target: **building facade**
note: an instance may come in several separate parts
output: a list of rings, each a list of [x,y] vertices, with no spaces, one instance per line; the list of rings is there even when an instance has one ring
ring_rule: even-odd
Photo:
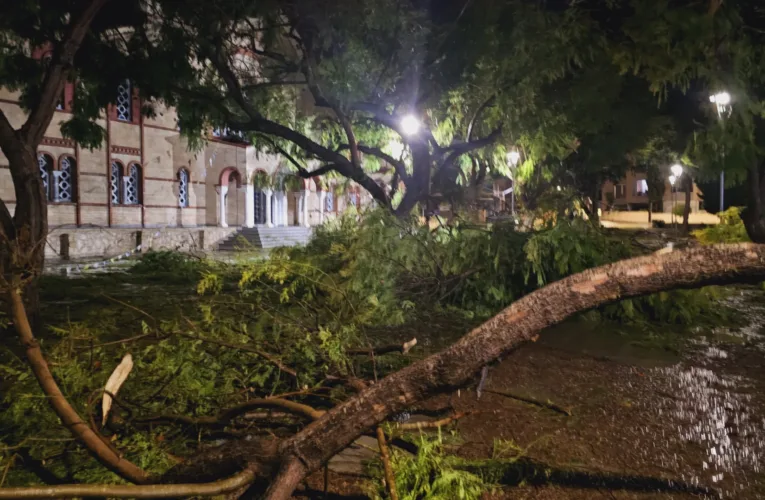
[[[38,160],[48,199],[49,239],[47,257],[94,257],[127,251],[135,247],[194,248],[210,250],[240,227],[315,226],[344,212],[352,206],[358,209],[372,201],[367,192],[352,184],[341,196],[333,183],[315,179],[306,180],[295,178],[282,158],[264,153],[225,131],[212,131],[202,151],[190,151],[176,124],[174,109],[160,109],[155,118],[143,117],[137,94],[127,81],[115,90],[116,104],[105,111],[98,123],[107,132],[100,148],[89,150],[62,136],[60,124],[70,118],[72,89],[68,87],[40,146]],[[18,103],[19,94],[0,88],[0,107],[14,127],[19,128],[27,116]],[[0,151],[0,196],[13,214],[15,195],[7,160]]]
[[[625,177],[614,183],[609,181],[603,184],[601,200],[601,207],[605,210],[647,210],[650,200],[648,193],[648,184],[645,173],[628,171]],[[652,211],[671,213],[674,207],[685,204],[685,193],[678,183],[674,186],[669,183],[667,172],[664,192],[661,201],[653,200]],[[691,212],[695,213],[703,209],[702,192],[694,182],[691,194]]]

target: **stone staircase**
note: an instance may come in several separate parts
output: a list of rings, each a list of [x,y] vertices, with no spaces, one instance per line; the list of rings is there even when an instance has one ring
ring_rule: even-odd
[[[218,251],[244,251],[254,248],[262,248],[266,249],[284,246],[290,246],[303,245],[307,244],[311,236],[312,232],[311,228],[299,226],[280,226],[270,228],[266,226],[258,226],[251,228],[241,228],[219,244]]]

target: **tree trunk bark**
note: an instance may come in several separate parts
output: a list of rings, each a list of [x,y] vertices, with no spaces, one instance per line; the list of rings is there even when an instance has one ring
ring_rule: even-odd
[[[47,202],[35,151],[18,142],[16,146],[6,153],[15,190],[16,204],[13,220],[14,233],[3,256],[3,269],[6,276],[19,275],[24,282],[24,302],[33,331],[40,326],[38,280],[44,266],[44,253],[48,229],[47,218]]]
[[[765,243],[765,164],[756,161],[750,166],[747,179],[750,189],[749,201],[742,215],[749,238],[754,242],[759,243]]]
[[[683,216],[683,232],[687,235],[689,232],[689,221],[691,197],[691,192],[693,189],[693,179],[690,174],[686,174],[685,183],[685,202]]]
[[[708,285],[738,282],[759,282],[765,278],[765,246],[748,244],[701,247],[627,260],[583,272],[547,286],[522,298],[445,350],[394,373],[328,412],[320,419],[283,443],[280,449],[283,455],[282,468],[266,494],[267,500],[287,500],[305,475],[320,468],[324,463],[368,429],[378,425],[392,414],[403,410],[420,400],[461,387],[472,379],[487,364],[537,337],[540,331],[565,319],[576,313],[619,300],[675,288],[690,288]]]

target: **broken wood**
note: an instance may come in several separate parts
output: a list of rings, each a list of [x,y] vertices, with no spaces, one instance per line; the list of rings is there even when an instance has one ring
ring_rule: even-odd
[[[383,463],[385,482],[391,500],[398,500],[398,496],[395,482],[395,478],[390,461],[390,454],[388,446],[387,446],[385,434],[382,427],[378,426],[376,430],[376,434],[382,462]]]
[[[402,344],[394,344],[365,349],[366,348],[351,349],[347,350],[345,354],[352,355],[367,355],[374,356],[397,352],[398,353],[407,354],[417,343],[417,339],[415,337],[409,341]]]
[[[677,288],[688,288],[735,283],[756,283],[765,279],[765,246],[753,244],[734,244],[692,248],[658,256],[650,255],[621,261],[582,272],[546,286],[520,299],[446,349],[392,374],[329,411],[320,419],[280,445],[283,458],[281,470],[272,483],[266,495],[269,500],[287,500],[302,479],[347,446],[367,429],[379,424],[390,416],[433,394],[460,387],[471,381],[481,368],[506,353],[531,340],[545,328],[558,323],[577,313],[619,300]]]
[[[255,471],[247,469],[229,478],[214,482],[195,484],[137,485],[98,485],[98,484],[43,486],[15,488],[0,488],[0,499],[35,498],[33,499],[52,498],[168,498],[210,496],[219,495],[239,489],[252,483],[255,477]]]
[[[395,430],[400,431],[405,431],[422,430],[438,428],[447,425],[464,417],[475,412],[460,412],[453,415],[434,421],[429,421],[409,423],[403,423],[395,425]]]
[[[195,426],[217,426],[224,427],[235,418],[257,408],[276,408],[284,410],[292,414],[303,416],[313,420],[319,419],[325,412],[321,410],[317,410],[307,405],[284,399],[274,398],[258,398],[221,411],[217,416],[193,417],[183,415],[165,414],[136,419],[136,423],[176,423]]]

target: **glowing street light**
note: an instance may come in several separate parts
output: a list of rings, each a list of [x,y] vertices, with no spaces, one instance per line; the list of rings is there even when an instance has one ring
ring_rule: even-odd
[[[719,114],[721,115],[725,113],[727,109],[731,102],[731,95],[727,92],[723,91],[712,95],[710,95],[710,102],[716,105]]]
[[[719,118],[724,126],[725,122],[724,118],[728,117],[732,113],[731,100],[731,95],[727,92],[723,91],[710,96],[710,102],[715,105]],[[723,143],[722,152],[722,170],[720,174],[720,212],[724,211],[724,206],[725,166],[725,151]]]
[[[676,181],[676,176],[674,175],[670,175],[669,177],[669,181],[672,187],[674,185]]]
[[[679,164],[675,164],[670,167],[670,168],[673,175],[676,179],[680,177],[682,175],[683,171],[683,167]]]
[[[413,115],[410,114],[403,117],[400,123],[402,130],[404,134],[409,136],[416,135],[419,131],[421,124],[419,120]]]
[[[519,162],[520,158],[520,153],[516,150],[514,149],[507,153],[507,159],[510,165],[513,167],[517,166]]]

